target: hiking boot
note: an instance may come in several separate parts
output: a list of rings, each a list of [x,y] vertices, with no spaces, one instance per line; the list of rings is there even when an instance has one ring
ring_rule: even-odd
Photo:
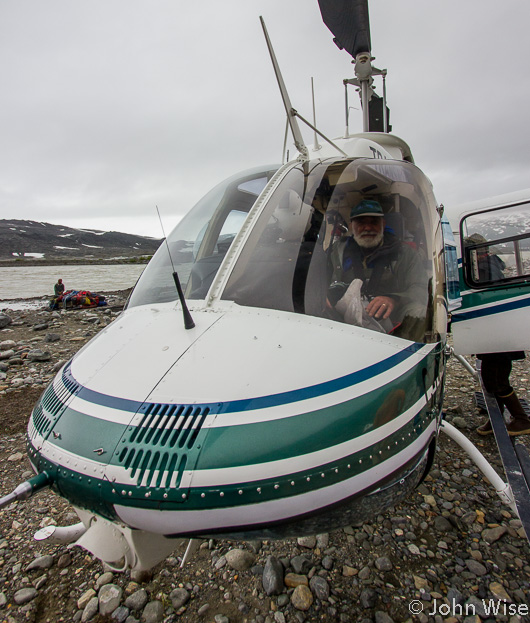
[[[478,427],[477,426],[476,432],[480,435],[484,436],[488,435],[493,434],[493,430],[492,427],[491,422],[488,417],[488,419],[485,423]]]
[[[513,419],[507,426],[507,431],[510,436],[514,436],[530,434],[530,419],[527,417],[523,418],[519,417]]]
[[[523,408],[517,396],[513,390],[510,395],[501,397],[497,397],[498,402],[502,401],[502,402],[506,407],[513,419],[528,420],[528,417]]]

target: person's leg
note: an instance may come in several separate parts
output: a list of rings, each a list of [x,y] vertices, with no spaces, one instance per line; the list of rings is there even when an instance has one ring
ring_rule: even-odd
[[[502,353],[482,355],[481,374],[485,389],[494,395],[498,403],[502,414],[505,406],[513,418],[507,426],[508,433],[512,436],[530,434],[530,419],[525,412],[514,390],[510,384],[510,377],[512,366],[512,360],[510,356]],[[477,433],[481,435],[488,435],[494,433],[489,418],[486,422],[477,428]]]
[[[507,429],[510,436],[515,436],[519,435],[530,434],[530,419],[524,410],[514,390],[507,396],[501,397],[512,417],[512,419],[507,426]]]
[[[505,372],[504,366],[501,365],[504,358],[500,357],[495,354],[485,354],[480,356],[481,360],[481,367],[480,371],[484,387],[488,392],[493,394],[496,399],[502,415],[504,409],[504,405],[498,394],[499,387],[503,388],[502,377]],[[485,436],[493,434],[493,430],[489,417],[484,423],[476,429],[478,434]]]

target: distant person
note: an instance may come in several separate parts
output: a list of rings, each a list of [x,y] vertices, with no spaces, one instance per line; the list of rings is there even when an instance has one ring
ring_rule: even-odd
[[[54,293],[56,297],[61,295],[64,293],[65,289],[62,279],[58,279],[58,281],[54,286]]]
[[[476,259],[478,271],[478,281],[481,283],[496,281],[505,279],[504,269],[506,268],[505,262],[497,255],[492,252],[496,249],[490,245],[485,246],[488,240],[476,232],[463,240],[466,247],[480,245],[476,249]]]

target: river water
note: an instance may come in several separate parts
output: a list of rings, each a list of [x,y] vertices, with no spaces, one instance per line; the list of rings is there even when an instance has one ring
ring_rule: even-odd
[[[0,267],[0,300],[15,299],[24,299],[45,296],[53,296],[54,286],[58,278],[62,278],[66,290],[86,290],[94,292],[102,292],[127,289],[133,286],[144,269],[146,264],[115,264],[111,265],[80,265],[50,266],[28,266]]]

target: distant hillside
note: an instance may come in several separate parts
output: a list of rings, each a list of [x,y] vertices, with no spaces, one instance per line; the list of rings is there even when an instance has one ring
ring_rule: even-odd
[[[162,240],[118,232],[107,232],[90,229],[78,229],[47,223],[25,220],[10,220],[0,219],[0,261],[23,259],[27,261],[32,260],[48,261],[95,260],[112,260],[153,255]]]

